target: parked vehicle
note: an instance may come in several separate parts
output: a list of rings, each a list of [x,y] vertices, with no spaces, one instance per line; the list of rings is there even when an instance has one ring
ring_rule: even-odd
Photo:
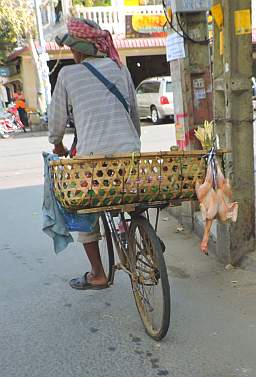
[[[20,120],[17,111],[14,107],[10,105],[7,109],[0,112],[0,138],[7,138],[14,134],[25,130],[24,126]]]
[[[153,124],[159,124],[163,120],[168,117],[173,119],[174,117],[173,89],[173,85],[171,80],[171,76],[164,76],[162,77],[155,77],[149,78],[145,80],[140,83],[136,90],[139,114],[140,118],[151,118]]]

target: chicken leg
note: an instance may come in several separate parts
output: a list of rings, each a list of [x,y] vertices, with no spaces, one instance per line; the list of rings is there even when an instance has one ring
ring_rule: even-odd
[[[218,206],[217,194],[213,187],[213,177],[212,168],[209,163],[207,170],[206,178],[203,184],[196,183],[196,192],[200,205],[203,221],[205,222],[205,226],[203,238],[200,248],[203,253],[207,254],[209,237],[210,231],[212,224],[213,219],[217,216]]]

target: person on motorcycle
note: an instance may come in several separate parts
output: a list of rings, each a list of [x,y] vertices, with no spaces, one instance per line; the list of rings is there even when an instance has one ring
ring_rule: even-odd
[[[65,156],[67,151],[62,142],[69,116],[69,109],[71,105],[77,137],[76,151],[78,155],[102,154],[107,155],[122,152],[135,152],[140,150],[140,125],[134,86],[129,71],[121,62],[112,40],[111,34],[107,31],[102,30],[94,21],[72,18],[67,22],[68,33],[55,39],[60,46],[66,45],[70,47],[76,64],[63,67],[59,73],[56,85],[54,90],[50,107],[48,124],[49,130],[49,140],[54,146],[54,152],[61,156]],[[71,280],[70,284],[73,289],[101,289],[107,287],[107,281],[101,261],[98,242],[101,236],[98,223],[92,233],[79,233],[78,241],[83,243],[86,254],[91,264],[91,271],[82,276]]]

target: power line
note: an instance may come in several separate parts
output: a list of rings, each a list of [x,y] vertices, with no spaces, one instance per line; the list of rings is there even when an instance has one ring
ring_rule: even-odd
[[[170,28],[184,39],[196,44],[206,45],[210,43],[212,39],[196,40],[194,39],[187,34],[183,28],[179,15],[176,12],[176,19],[181,31],[180,31],[173,26],[173,17],[171,13],[170,18],[167,11],[167,7],[165,1],[166,0],[162,0],[162,2],[165,18],[166,16],[166,24],[163,26],[165,27],[167,23],[170,27]]]

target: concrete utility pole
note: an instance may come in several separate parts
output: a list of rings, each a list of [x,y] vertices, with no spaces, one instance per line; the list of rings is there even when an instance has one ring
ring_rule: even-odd
[[[172,60],[170,66],[174,91],[174,104],[175,112],[176,134],[177,142],[180,148],[188,150],[195,149],[198,144],[194,136],[194,130],[196,126],[203,124],[205,120],[211,121],[213,116],[212,105],[212,83],[211,70],[210,51],[208,43],[194,43],[186,37],[184,39],[185,54],[184,58]],[[180,33],[182,28],[188,36],[195,41],[208,41],[208,27],[206,11],[210,8],[210,2],[206,0],[199,2],[196,0],[183,1],[185,0],[170,0],[170,6],[173,12],[173,25]]]
[[[214,5],[218,4],[222,6],[224,18],[221,26],[221,7],[216,13],[214,28],[214,117],[216,121],[216,131],[220,138],[221,147],[232,149],[232,155],[228,160],[225,173],[230,177],[235,200],[239,202],[239,214],[237,223],[226,225],[217,224],[217,252],[220,259],[227,263],[237,263],[247,252],[254,251],[255,243],[255,206],[253,132],[252,113],[252,86],[251,82],[252,70],[252,38],[250,27],[251,0],[214,0]]]
[[[210,47],[208,41],[208,27],[207,12],[210,8],[211,4],[211,0],[167,0],[167,5],[172,9],[172,23],[174,27],[180,34],[183,30],[190,39],[184,35],[184,39],[180,38],[174,30],[167,40],[167,58],[168,56],[168,47],[174,53],[170,62],[170,67],[173,85],[176,133],[176,137],[177,143],[181,149],[188,150],[199,149],[199,144],[194,135],[194,129],[198,126],[203,124],[205,120],[211,121],[213,117],[212,92],[212,81],[211,70]],[[194,214],[197,202],[184,202],[178,212],[179,222],[188,226],[194,229]],[[182,43],[184,46],[185,52],[184,57],[179,58],[181,48],[174,47]],[[193,40],[198,42],[205,41],[205,43],[195,43],[191,41]]]
[[[47,64],[48,56],[46,52],[45,42],[43,32],[42,19],[40,7],[40,0],[34,0],[35,10],[37,23],[37,27],[39,42],[39,46],[38,50],[39,60],[40,64],[39,81],[42,81],[44,90],[44,93],[42,93],[46,107],[45,111],[47,111],[48,105],[50,104],[51,98],[51,87],[49,79],[49,69]],[[41,83],[39,83],[39,86],[41,86]]]

